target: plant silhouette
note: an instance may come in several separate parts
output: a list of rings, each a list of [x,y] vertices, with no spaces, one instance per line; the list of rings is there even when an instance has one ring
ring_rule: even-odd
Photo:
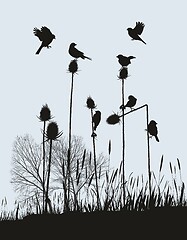
[[[73,43],[70,44],[69,49],[69,54],[73,57],[77,59],[79,58],[86,59],[84,58],[91,60],[93,60],[89,57],[85,56],[83,52],[80,51],[76,48],[75,47],[77,44],[73,42]]]
[[[52,119],[51,112],[47,104],[45,105],[43,105],[40,112],[40,116],[37,118],[41,119],[39,120],[44,123],[43,128],[43,143],[42,141],[43,149],[43,213],[45,210],[45,191],[46,193],[45,184],[45,174],[46,176],[45,169],[45,160],[46,162],[45,157],[45,136],[46,126],[46,122]]]
[[[52,33],[49,28],[48,28],[45,26],[41,27],[41,30],[39,30],[39,29],[35,27],[33,31],[34,35],[38,37],[41,42],[42,42],[41,45],[37,51],[36,54],[39,54],[43,47],[51,48],[50,47],[52,46],[48,45],[53,41],[54,38],[55,40],[55,35],[53,34]]]
[[[159,142],[159,139],[157,135],[158,135],[158,130],[156,124],[157,126],[157,122],[153,120],[152,119],[148,125],[148,129],[147,129],[149,134],[152,136],[154,136],[157,142]]]
[[[118,59],[119,64],[123,67],[127,67],[130,63],[131,65],[131,59],[137,58],[133,56],[129,56],[127,57],[121,54],[120,54],[116,56]]]
[[[141,39],[139,35],[141,35],[143,31],[145,26],[144,23],[140,22],[136,22],[136,26],[133,28],[129,28],[131,27],[127,28],[127,30],[129,35],[132,39],[133,40],[137,40],[141,41],[145,44],[146,44],[144,40]]]

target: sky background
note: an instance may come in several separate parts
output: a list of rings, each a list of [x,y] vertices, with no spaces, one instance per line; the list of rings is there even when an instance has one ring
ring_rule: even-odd
[[[69,101],[71,77],[67,70],[72,57],[68,53],[68,49],[71,42],[77,43],[77,48],[93,59],[92,61],[79,59],[78,63],[80,72],[75,76],[74,87],[72,133],[82,137],[88,149],[92,150],[90,111],[85,107],[87,97],[91,96],[97,105],[97,109],[102,112],[102,119],[97,131],[96,153],[103,152],[107,157],[108,151],[108,140],[112,140],[111,167],[118,167],[121,160],[121,125],[112,126],[106,123],[106,118],[114,112],[120,113],[119,108],[121,104],[121,82],[117,79],[120,67],[116,57],[119,54],[136,56],[129,68],[129,77],[125,83],[125,100],[131,94],[137,98],[137,107],[147,103],[149,107],[149,118],[155,120],[158,125],[160,143],[151,138],[151,169],[158,175],[160,159],[164,154],[163,174],[170,179],[169,168],[169,162],[176,166],[178,157],[181,163],[183,180],[187,185],[187,153],[186,142],[187,124],[186,103],[187,99],[186,90],[186,44],[187,40],[186,27],[187,17],[186,12],[187,4],[185,0],[171,1],[167,0],[149,1],[127,1],[123,0],[107,1],[87,1],[83,0],[61,1],[36,0],[30,1],[19,0],[15,1],[6,0],[2,2],[0,11],[1,33],[0,55],[1,61],[0,79],[1,83],[0,106],[1,113],[0,124],[0,199],[6,197],[10,206],[16,197],[11,184],[11,162],[13,144],[16,137],[28,133],[40,144],[42,140],[41,130],[42,125],[37,118],[42,106],[47,103],[55,120],[66,136],[68,135]],[[134,176],[143,174],[147,178],[147,158],[145,109],[126,116],[126,173],[127,177],[132,171]],[[38,56],[34,54],[41,43],[33,34],[33,27],[41,28],[41,26],[48,26],[56,36],[49,50],[44,48]],[[131,41],[126,29],[134,26],[138,20],[146,25],[141,36],[147,45],[137,41]]]

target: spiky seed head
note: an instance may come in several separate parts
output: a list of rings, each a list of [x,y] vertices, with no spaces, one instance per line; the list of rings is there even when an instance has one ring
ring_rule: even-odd
[[[43,105],[40,112],[40,117],[38,118],[42,121],[47,121],[51,119],[52,117],[51,116],[51,112],[47,104],[45,105]]]
[[[47,131],[47,139],[50,140],[56,140],[59,134],[59,131],[58,126],[56,122],[51,122],[48,124]]]
[[[128,68],[126,67],[124,67],[120,69],[118,78],[122,80],[126,79],[128,76]]]
[[[71,61],[69,65],[69,68],[68,69],[70,73],[74,74],[78,71],[78,67],[77,60],[75,59]]]
[[[91,109],[95,109],[96,107],[94,100],[89,96],[87,99],[86,104],[87,104],[87,108]]]
[[[109,116],[106,121],[107,123],[112,125],[116,124],[120,122],[120,116],[116,114],[113,114]]]

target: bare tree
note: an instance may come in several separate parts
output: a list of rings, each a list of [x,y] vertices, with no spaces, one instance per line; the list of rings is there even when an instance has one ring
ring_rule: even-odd
[[[40,204],[42,207],[43,185],[47,183],[43,183],[42,144],[37,144],[29,134],[24,136],[18,136],[13,145],[12,166],[11,175],[12,173],[11,183],[13,184],[15,191],[19,193],[20,200],[27,200],[31,199],[33,203]],[[91,153],[86,148],[81,137],[77,136],[72,136],[72,152],[70,162],[71,160],[71,199],[73,203],[73,208],[78,207],[78,202],[85,191],[92,183],[94,186],[94,166]],[[68,170],[67,166],[68,162],[68,139],[62,135],[58,141],[54,141],[52,148],[51,169],[51,182],[49,192],[49,207],[51,208],[50,200],[53,193],[59,189],[63,196],[63,201],[65,206],[67,198],[66,193],[68,185]],[[102,176],[103,172],[106,168],[106,158],[100,153],[97,163],[98,172],[100,172],[100,177]],[[49,152],[49,145],[47,142],[46,147],[46,165],[48,165],[49,159],[48,160]]]

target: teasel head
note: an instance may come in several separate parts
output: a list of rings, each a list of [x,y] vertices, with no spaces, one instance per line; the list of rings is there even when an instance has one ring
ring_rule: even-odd
[[[77,60],[75,59],[71,61],[68,68],[68,71],[73,74],[77,73],[78,69],[78,67]]]
[[[87,99],[86,104],[88,109],[95,109],[96,107],[96,105],[93,99],[89,96]]]
[[[114,113],[115,114],[110,115],[106,120],[107,123],[111,125],[114,125],[120,122],[120,116]]]
[[[39,120],[43,122],[46,121],[47,121],[51,119],[52,119],[51,112],[47,104],[43,105],[40,112],[40,116],[37,118],[41,119]]]
[[[128,75],[128,68],[126,67],[122,67],[119,72],[119,74],[118,79],[121,80],[127,79]]]
[[[48,125],[47,130],[45,134],[48,142],[48,140],[56,140],[63,134],[62,130],[60,133],[59,130],[58,126],[56,122],[50,122]]]

